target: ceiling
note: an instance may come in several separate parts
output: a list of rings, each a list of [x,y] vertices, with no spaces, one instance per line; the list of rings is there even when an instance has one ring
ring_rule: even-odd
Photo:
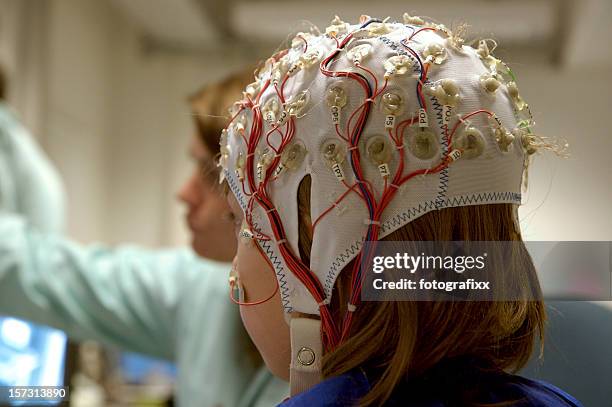
[[[247,49],[258,48],[268,50],[277,46],[286,38],[288,33],[304,30],[311,24],[324,28],[336,13],[347,21],[356,21],[361,14],[400,19],[404,12],[424,16],[433,16],[450,27],[463,23],[469,24],[469,34],[474,38],[495,38],[507,49],[531,50],[544,55],[557,64],[578,64],[590,60],[608,63],[612,62],[612,51],[606,46],[594,53],[591,44],[593,38],[600,38],[606,42],[612,37],[612,29],[608,22],[612,16],[612,2],[605,0],[505,0],[416,0],[411,2],[392,0],[375,4],[371,1],[342,1],[314,0],[308,1],[278,0],[111,0],[117,10],[135,22],[147,37],[161,48],[189,51],[231,47]]]

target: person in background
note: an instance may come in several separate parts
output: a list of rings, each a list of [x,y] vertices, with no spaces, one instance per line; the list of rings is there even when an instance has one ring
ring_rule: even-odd
[[[8,81],[0,66],[0,209],[20,214],[39,230],[46,232],[60,232],[64,229],[65,217],[65,203],[63,186],[58,173],[32,136],[21,124],[16,113],[10,107],[7,102]]]
[[[40,219],[48,221],[54,216],[61,217],[62,194],[56,172],[39,150],[33,156],[34,142],[28,148],[16,149],[6,144],[7,137],[29,140],[29,136],[17,120],[2,108],[0,179],[1,197],[19,196],[3,202],[0,208],[0,312],[58,328],[77,339],[92,339],[127,350],[173,361],[177,364],[177,404],[187,406],[268,406],[280,402],[287,394],[286,383],[273,378],[261,361],[240,323],[238,312],[229,301],[226,277],[236,245],[231,212],[218,186],[218,172],[213,159],[218,151],[218,140],[225,123],[228,108],[252,76],[251,70],[231,76],[218,84],[207,86],[190,98],[197,131],[191,141],[190,154],[194,162],[194,171],[177,194],[187,208],[186,220],[192,235],[192,246],[199,257],[189,250],[147,250],[130,246],[112,248],[80,245],[24,217],[14,202],[25,202],[24,206],[47,211]]]
[[[64,230],[65,222],[65,203],[62,183],[58,173],[30,133],[21,124],[17,114],[8,104],[8,82],[0,66],[0,211],[4,210],[17,214],[41,231],[48,233],[57,233]],[[35,384],[38,377],[44,376],[49,380],[48,384],[58,384],[61,380],[61,361],[66,337],[58,331],[2,316],[3,312],[0,312],[0,384],[9,385],[16,384]],[[13,368],[14,364],[24,360],[39,360],[47,358],[51,353],[50,349],[54,343],[59,343],[62,353],[43,366],[21,366],[20,370]],[[11,238],[10,234],[3,234],[1,238]],[[0,303],[4,302],[0,294]]]

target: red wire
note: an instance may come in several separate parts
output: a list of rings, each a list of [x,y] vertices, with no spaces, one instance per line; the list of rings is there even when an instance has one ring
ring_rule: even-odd
[[[405,176],[401,177],[403,170],[404,155],[400,153],[400,164],[395,174],[393,183],[398,187],[414,177],[423,174],[439,172],[450,164],[450,160],[449,156],[450,152],[450,148],[447,154],[437,166],[432,169],[422,169],[414,171]],[[363,250],[355,260],[353,271],[353,280],[351,292],[351,304],[358,305],[360,301],[360,296],[363,280],[363,273],[359,273],[359,269],[363,255]],[[373,221],[379,221],[384,210],[392,200],[398,188],[394,187],[390,187],[385,184],[385,189],[379,205],[377,205],[375,216]],[[352,311],[347,311],[342,324],[342,328],[341,341],[345,339],[349,332],[352,319]],[[449,147],[453,136],[457,129],[460,123],[473,116],[480,113],[486,113],[493,116],[492,112],[485,110],[478,110],[462,117],[454,127],[449,138]],[[379,227],[376,223],[370,226],[371,239],[374,243],[377,239]],[[396,135],[399,131],[402,135],[407,123],[411,123],[416,119],[413,118],[401,123],[396,130]],[[374,250],[371,243],[367,256],[373,255]],[[396,142],[403,143],[403,137],[395,139]],[[393,139],[391,131],[389,129],[389,136]],[[398,147],[404,145],[399,143]]]
[[[357,185],[358,184],[354,184],[354,185],[348,188],[347,189],[333,204],[322,213],[318,216],[312,226],[313,232],[314,235],[314,230],[316,226],[323,217],[337,206],[351,191],[355,191],[355,189],[354,189]],[[357,194],[362,198],[363,199],[362,195]]]
[[[323,326],[325,327],[324,332],[324,342],[330,346],[337,342],[338,338],[337,330],[333,324],[332,318],[328,308],[324,303],[324,292],[320,283],[316,277],[288,247],[285,243],[279,243],[279,249],[288,266],[309,291],[315,300],[320,304],[320,312]],[[261,135],[262,125],[262,119],[260,110],[258,104],[252,107],[253,115],[253,122],[247,150],[247,179],[251,190],[254,191],[256,188],[254,181],[253,164],[254,149],[258,142]],[[267,192],[265,186],[266,183],[261,183],[257,193],[254,197],[267,213],[275,238],[277,242],[286,242],[284,227],[275,208],[267,196]],[[289,120],[287,132],[291,136],[285,137],[279,151],[293,138],[294,117]],[[278,157],[274,160],[278,165]],[[267,178],[271,172],[268,170]]]
[[[302,40],[304,43],[304,48],[302,52],[305,53],[306,53],[306,52],[308,48],[308,43],[306,39],[301,35],[297,35],[298,38],[302,39]]]
[[[344,137],[341,133],[340,128],[338,124],[336,124],[335,127],[336,134],[343,140],[347,142],[349,142],[348,138]]]
[[[406,120],[399,123],[396,127],[396,139],[399,139],[399,137],[403,138],[403,133],[405,129],[405,128],[418,122],[418,116]]]
[[[374,81],[375,86],[374,89],[374,94],[376,94],[378,90],[378,80],[375,74],[369,69],[359,63],[357,63],[355,64],[357,68],[361,69],[370,75],[370,76]]]
[[[411,35],[408,39],[408,40],[412,40],[413,37],[421,32],[426,31],[437,31],[437,29],[432,27],[425,27],[418,30],[411,34]]]
[[[323,287],[312,271],[291,250],[286,241],[286,234],[279,214],[268,196],[267,187],[280,161],[278,155],[295,136],[295,124],[292,116],[286,124],[284,134],[277,126],[266,133],[266,140],[271,147],[269,136],[276,131],[282,136],[280,145],[263,181],[255,186],[253,163],[254,151],[262,134],[263,122],[258,103],[262,93],[263,88],[254,102],[247,100],[244,105],[250,107],[253,113],[253,123],[247,149],[247,163],[246,167],[249,190],[258,192],[252,194],[249,211],[252,212],[252,206],[256,201],[266,212],[281,254],[288,267],[305,286],[318,304],[321,317],[323,341],[327,349],[332,348],[348,335],[352,319],[352,312],[348,312],[342,322],[342,329],[339,333],[330,311],[326,304]],[[448,155],[443,158],[442,162],[432,169],[420,169],[404,176],[403,134],[407,126],[414,124],[417,118],[411,118],[398,124],[394,134],[392,130],[388,131],[389,136],[401,153],[399,162],[391,183],[385,178],[382,196],[378,202],[372,197],[373,188],[363,176],[358,148],[351,148],[350,151],[356,183],[349,187],[345,182],[346,190],[331,207],[325,210],[313,223],[313,230],[323,218],[353,190],[364,201],[369,200],[373,204],[372,222],[368,229],[369,240],[377,241],[380,228],[380,219],[385,209],[392,200],[400,185],[419,174],[438,172],[450,163]],[[373,78],[375,86],[371,96],[364,100],[362,104],[354,110],[347,121],[346,136],[343,135],[339,125],[335,126],[336,134],[348,143],[349,147],[357,146],[371,107],[369,104],[386,89],[387,80],[382,88],[378,89],[378,81],[373,72],[366,67],[358,66]],[[353,262],[353,282],[351,292],[351,304],[359,305],[364,273],[360,273],[360,260],[364,257],[367,261],[373,253],[371,249],[366,252],[360,252]],[[355,80],[368,95],[369,85],[363,76],[350,72],[330,71],[327,66],[339,51],[335,50],[321,62],[320,70],[323,75],[330,77],[345,77]],[[423,106],[425,107],[425,101],[422,90],[430,64],[425,64],[417,90]],[[282,103],[284,103],[284,88],[288,80],[288,75],[286,74],[279,89],[275,84],[275,89]],[[341,43],[335,38],[338,49],[344,47],[353,36],[348,34]],[[457,124],[449,136],[449,145],[459,124]],[[435,29],[426,27],[413,33],[410,38],[422,31]],[[478,111],[466,116],[463,120],[484,111]],[[355,188],[363,183],[363,190]],[[261,254],[269,260],[258,245]]]
[[[495,114],[494,113],[488,110],[484,109],[480,109],[480,110],[475,111],[464,116],[455,124],[451,133],[448,138],[448,143],[450,147],[452,140],[452,138],[460,124],[464,122],[464,121],[477,114],[484,113],[485,113],[489,116],[493,116]]]
[[[245,306],[252,306],[262,304],[268,301],[274,297],[279,290],[279,286],[278,281],[276,277],[275,270],[273,265],[269,259],[265,254],[257,242],[254,242],[254,244],[262,256],[268,263],[272,272],[275,283],[275,287],[274,291],[271,295],[264,299],[258,301],[250,302],[245,302],[237,301],[232,297],[231,292],[234,286],[235,282],[230,284],[230,297],[231,301],[238,305]]]
[[[427,107],[425,101],[425,100],[422,89],[423,89],[423,86],[427,79],[428,72],[430,65],[431,64],[426,63],[424,65],[423,63],[424,69],[424,71],[422,77],[417,85],[418,93],[421,100],[421,103],[424,109],[427,111]]]

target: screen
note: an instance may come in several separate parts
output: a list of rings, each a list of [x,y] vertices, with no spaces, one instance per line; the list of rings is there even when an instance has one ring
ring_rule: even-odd
[[[66,335],[61,331],[10,317],[0,317],[0,386],[63,386],[64,365],[66,346]]]

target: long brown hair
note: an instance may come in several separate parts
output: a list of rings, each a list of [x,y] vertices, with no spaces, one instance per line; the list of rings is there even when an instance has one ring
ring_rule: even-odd
[[[323,356],[323,373],[325,377],[336,376],[360,368],[377,374],[367,377],[373,387],[359,403],[364,406],[381,405],[389,399],[400,383],[407,379],[417,378],[450,360],[478,360],[483,370],[496,372],[517,371],[530,359],[536,337],[542,343],[545,318],[544,304],[540,299],[519,301],[467,301],[461,302],[409,301],[363,302],[355,312],[349,338],[333,351]],[[512,204],[488,204],[443,209],[430,212],[416,219],[383,239],[389,241],[520,241],[505,268],[527,290],[540,291],[535,269],[514,220]],[[300,253],[308,264],[312,238],[310,215],[310,178],[306,177],[301,183],[298,194],[300,214]],[[349,264],[340,274],[336,282],[330,306],[334,315],[339,319],[346,310],[350,280]],[[459,389],[462,405],[479,405],[471,389]]]

